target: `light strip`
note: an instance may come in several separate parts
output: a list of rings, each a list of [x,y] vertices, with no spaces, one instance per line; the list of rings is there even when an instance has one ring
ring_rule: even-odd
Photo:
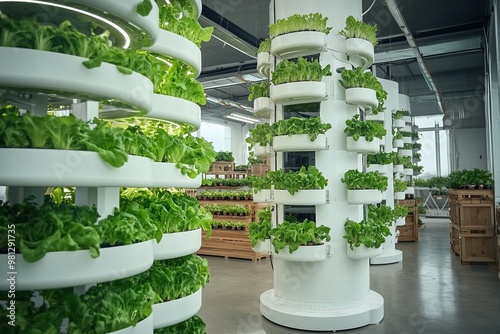
[[[92,13],[76,8],[56,3],[52,3],[43,1],[35,0],[0,0],[0,2],[15,2],[30,3],[43,5],[48,6],[56,7],[72,11],[89,16],[98,20],[111,26],[119,32],[120,32],[125,40],[125,45],[124,43],[123,49],[127,49],[130,45],[130,38],[125,30],[113,22],[107,19]]]
[[[240,118],[229,115],[225,116],[225,118],[226,118],[238,121],[240,122],[253,124],[257,122],[255,122],[241,119]]]
[[[253,124],[256,123],[260,122],[258,119],[243,115],[234,113],[227,115],[224,117],[230,119],[239,121]]]

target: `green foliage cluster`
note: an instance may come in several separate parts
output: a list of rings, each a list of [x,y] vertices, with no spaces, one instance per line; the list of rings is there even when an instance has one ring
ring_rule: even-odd
[[[227,186],[239,187],[248,186],[250,185],[250,179],[248,178],[234,179],[212,178],[210,179],[203,179],[202,182],[202,186],[208,187]]]
[[[412,158],[407,156],[403,156],[396,153],[396,154],[393,155],[393,164],[396,165],[403,165],[405,169],[406,168],[412,168],[413,166],[412,162]],[[410,167],[407,167],[408,166]]]
[[[344,239],[346,239],[351,249],[363,245],[368,248],[379,248],[385,241],[385,237],[391,235],[389,228],[378,221],[368,218],[369,219],[356,222],[348,219],[344,225],[345,232]]]
[[[252,195],[253,195],[251,190],[241,190],[237,191],[231,190],[227,191],[219,190],[212,191],[206,190],[208,191],[199,192],[196,197],[199,199],[220,200],[245,200],[252,199]]]
[[[234,160],[233,153],[229,151],[219,151],[215,157],[215,161],[234,162]]]
[[[406,217],[408,215],[409,211],[407,206],[397,205],[396,204],[393,210],[393,214],[395,218],[395,219],[402,218]]]
[[[297,117],[292,117],[288,119],[275,122],[271,125],[267,123],[258,124],[252,129],[250,129],[250,134],[245,141],[250,144],[249,149],[250,150],[257,144],[264,146],[273,144],[273,137],[278,136],[304,134],[308,134],[312,142],[321,134],[325,134],[331,128],[331,124],[322,122],[320,117],[301,118]]]
[[[376,36],[377,32],[377,26],[368,24],[360,20],[356,20],[353,16],[349,16],[346,20],[346,24],[344,29],[339,32],[340,35],[345,37],[346,39],[351,38],[358,38],[367,40],[375,46],[379,43]]]
[[[306,167],[302,166],[299,171],[295,172],[291,171],[285,171],[283,168],[275,171],[270,171],[267,176],[276,190],[287,190],[290,194],[294,195],[297,191],[302,190],[324,189],[328,184],[328,182],[323,175],[316,167],[312,166]]]
[[[187,333],[192,334],[207,334],[206,329],[206,325],[204,321],[200,317],[196,315],[184,321],[172,326],[156,329],[154,330],[154,334],[185,334]]]
[[[248,101],[252,101],[255,99],[263,97],[269,97],[270,95],[270,91],[269,93],[270,87],[270,80],[266,80],[259,83],[256,83],[247,88],[250,92],[250,93],[248,97]]]
[[[245,205],[235,204],[205,204],[201,206],[207,211],[215,215],[228,215],[247,216],[251,214],[251,211],[249,207]]]
[[[400,110],[394,110],[393,113],[393,119],[401,119],[405,116],[409,116],[411,115],[410,111],[402,109],[398,109]]]
[[[376,164],[385,165],[392,164],[394,154],[397,154],[394,152],[388,152],[390,153],[382,152],[377,152],[379,153],[369,154],[367,156],[367,165],[369,166],[372,164]]]
[[[387,93],[380,82],[378,80],[370,71],[365,71],[362,67],[358,67],[352,70],[344,69],[341,73],[341,78],[339,81],[343,88],[347,89],[350,88],[366,88],[370,89],[375,90],[378,103],[378,107],[372,111],[375,115],[376,113],[384,111],[384,105],[387,98]]]
[[[381,139],[386,133],[383,124],[379,123],[380,122],[370,120],[362,121],[359,120],[359,115],[357,114],[352,117],[352,118],[345,121],[346,127],[343,132],[347,134],[347,136],[352,137],[354,141],[358,141],[360,137],[365,137],[366,141],[372,142],[375,137]]]
[[[401,180],[397,178],[394,178],[393,182],[394,184],[394,191],[397,192],[403,192],[407,189],[408,185],[409,184],[405,181]]]
[[[456,188],[478,187],[476,186],[493,187],[493,177],[491,172],[486,170],[475,168],[476,169],[456,171],[449,174],[449,188],[458,189]]]
[[[415,149],[420,150],[422,148],[422,144],[417,142],[416,143],[412,143],[412,149]]]
[[[351,169],[346,172],[341,180],[342,183],[346,184],[347,189],[351,190],[368,189],[376,189],[382,191],[386,191],[388,184],[388,177],[381,175],[378,171],[362,173],[356,169]]]
[[[271,47],[271,39],[269,38],[265,38],[259,45],[259,47],[257,51],[257,55],[260,53],[264,52],[268,52],[269,54]]]
[[[278,19],[275,24],[269,25],[270,37],[273,38],[285,34],[294,32],[305,31],[315,31],[322,32],[326,34],[330,33],[331,27],[327,27],[327,22],[328,18],[323,16],[319,13],[312,13],[303,15],[295,14],[286,18],[282,19]]]
[[[274,247],[274,251],[278,253],[287,246],[289,247],[289,252],[292,253],[297,250],[299,246],[318,245],[323,244],[324,241],[331,241],[330,228],[323,225],[317,227],[315,222],[306,219],[301,223],[293,223],[286,221],[284,221],[276,227],[272,228],[269,233],[271,237],[271,242]]]
[[[312,62],[307,61],[306,58],[298,57],[297,61],[284,60],[277,64],[275,69],[272,73],[271,83],[278,85],[291,82],[310,81],[320,81],[325,76],[331,76],[332,74],[329,63],[323,68],[317,59]]]
[[[258,222],[251,222],[248,226],[248,236],[251,242],[252,247],[255,247],[259,241],[264,241],[270,238],[270,233],[272,226],[271,207],[267,207],[258,211]]]
[[[211,223],[212,228],[224,229],[237,230],[245,230],[246,224],[247,223],[241,222],[222,220],[213,220]]]

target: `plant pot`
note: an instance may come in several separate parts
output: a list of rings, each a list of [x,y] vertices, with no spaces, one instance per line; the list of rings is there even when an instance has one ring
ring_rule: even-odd
[[[403,116],[402,119],[407,125],[410,125],[412,122],[412,117],[410,116]]]
[[[396,128],[404,128],[406,125],[404,121],[405,120],[399,119],[394,119],[393,122],[393,127]]]
[[[16,278],[16,289],[21,290],[37,290],[61,288],[105,282],[138,274],[150,268],[153,262],[153,245],[151,240],[144,242],[121,246],[101,248],[99,258],[92,258],[88,250],[48,252],[42,259],[33,263],[26,262],[21,254],[16,255],[16,270],[19,274]],[[8,290],[7,273],[7,254],[1,254],[0,258],[1,268],[0,279],[0,290]]]
[[[406,192],[405,190],[405,194],[407,194],[414,195],[415,191],[415,188],[413,187],[407,187]]]
[[[257,56],[257,71],[263,75],[269,78],[270,74],[271,57],[269,53],[267,52],[260,52]]]
[[[254,151],[254,155],[259,158],[267,158],[271,156],[272,155],[272,151],[270,145],[262,146],[259,144],[255,144],[253,149]]]
[[[404,146],[404,141],[401,139],[394,139],[393,142],[393,147],[396,148],[403,148]]]
[[[299,56],[304,56],[319,53],[326,50],[326,36],[323,32],[313,31],[300,31],[298,32],[289,33],[274,37],[271,41],[271,48],[270,53],[282,59],[287,59]]]
[[[298,262],[317,262],[325,260],[326,256],[326,247],[323,243],[322,245],[306,246],[300,246],[297,250],[292,253],[289,252],[288,246],[276,253],[275,253],[273,249],[273,255],[275,259],[279,259],[287,261]]]
[[[347,151],[352,152],[363,153],[375,153],[380,151],[380,140],[379,138],[375,138],[370,142],[366,141],[365,137],[363,136],[358,139],[358,141],[354,141],[352,137],[347,137]]]
[[[393,172],[396,173],[403,173],[404,167],[403,165],[394,165]]]
[[[377,171],[381,174],[387,174],[387,165],[377,164],[370,164],[367,168],[367,172],[370,172]]]
[[[8,186],[45,187],[73,186],[86,187],[143,187],[151,183],[152,173],[151,166],[152,160],[143,157],[129,156],[127,161],[121,168],[116,168],[103,161],[96,152],[92,152],[68,150],[39,149],[21,148],[1,148],[0,153],[1,167],[0,184]]]
[[[107,333],[110,334],[139,334],[152,333],[154,328],[153,324],[154,320],[153,318],[153,314],[151,314],[151,315],[141,321],[138,322],[135,326],[131,326],[123,329]]]
[[[345,90],[345,97],[346,103],[360,107],[364,109],[368,109],[372,110],[377,108],[378,102],[376,95],[376,91],[372,89],[364,88],[349,88]]]
[[[155,240],[153,240],[153,246],[154,260],[163,260],[176,258],[197,252],[201,246],[201,237],[202,233],[201,228],[196,230],[173,233],[165,233],[159,243]]]
[[[412,139],[411,137],[403,136],[403,140],[402,138],[404,144],[407,144],[412,143]]]
[[[195,103],[179,98],[165,95],[153,94],[152,109],[147,113],[146,117],[156,119],[164,120],[178,124],[187,124],[192,126],[195,130],[199,129],[201,122],[201,107]]]
[[[181,169],[177,168],[175,163],[152,162],[152,178],[150,183],[152,187],[162,187],[169,188],[173,187],[178,188],[190,188],[192,189],[201,187],[202,178],[202,174],[198,174],[194,179],[191,178],[187,175],[182,175]]]
[[[409,176],[413,175],[413,169],[411,168],[403,168],[403,170],[402,174]]]
[[[271,251],[271,243],[270,239],[266,239],[263,241],[258,241],[254,248],[253,246],[252,249],[252,250],[257,253],[270,253]]]
[[[356,38],[350,38],[345,40],[346,54],[350,63],[351,63],[357,67],[361,67],[365,69],[369,67],[373,64],[375,56],[374,55],[374,45],[370,42],[364,39]]]
[[[324,82],[316,81],[304,81],[300,82],[294,82],[277,85],[270,85],[270,96],[274,103],[285,105],[301,104],[313,102],[318,102],[326,99],[327,95],[326,90],[326,86]]]
[[[411,149],[399,149],[398,151],[399,155],[403,156],[412,157],[413,153]]]
[[[192,317],[200,310],[202,302],[202,290],[201,288],[194,293],[188,296],[182,298],[153,305],[153,325],[155,329],[166,327],[179,323]]]
[[[272,100],[268,97],[261,97],[256,99],[255,99],[253,103],[255,116],[256,115],[265,118],[269,118],[272,113],[274,110],[274,104]]]
[[[375,189],[359,189],[355,190],[347,190],[347,200],[348,204],[354,205],[361,204],[376,204],[382,202],[382,191]]]
[[[406,223],[406,219],[405,217],[401,217],[401,218],[396,219],[395,223],[397,227],[398,226],[404,226]]]
[[[4,60],[0,64],[0,86],[16,89],[25,89],[29,86],[31,91],[56,92],[71,96],[85,97],[95,100],[106,99],[120,101],[119,104],[138,108],[144,112],[151,110],[152,104],[153,84],[149,79],[135,72],[130,75],[124,75],[117,70],[115,65],[103,62],[100,67],[89,70],[81,63],[89,59],[59,53],[21,48],[0,47],[0,58]],[[142,114],[139,110],[136,114]]]
[[[274,189],[274,204],[291,205],[322,205],[328,203],[328,194],[327,190],[300,190],[293,195],[292,195],[286,190],[278,190]]]
[[[201,56],[201,49],[196,44],[185,38],[169,31],[160,29],[154,45],[150,47],[144,48],[146,50],[156,54],[168,56],[179,60],[191,66],[194,71],[194,77],[197,78],[201,72],[202,65]]]
[[[298,135],[291,135],[277,136],[273,137],[273,150],[277,152],[290,152],[313,151],[318,151],[327,149],[328,147],[326,135],[320,133],[317,138],[313,141],[310,140],[310,136],[307,134],[300,134]]]
[[[377,121],[381,122],[385,122],[385,112],[381,111],[376,114],[372,114],[366,115],[366,120]]]
[[[405,198],[405,192],[395,192],[394,197],[395,200],[404,200]]]
[[[367,259],[378,256],[378,255],[382,254],[383,250],[383,247],[381,246],[377,248],[368,248],[364,245],[363,244],[358,247],[354,247],[354,249],[351,249],[349,244],[347,244],[347,256],[352,259],[359,260],[363,259]]]
[[[253,196],[253,201],[257,203],[261,203],[272,202],[271,190],[261,190],[259,191],[254,193]]]

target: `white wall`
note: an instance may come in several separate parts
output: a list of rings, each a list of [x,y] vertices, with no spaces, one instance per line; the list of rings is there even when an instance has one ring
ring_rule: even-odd
[[[450,130],[450,141],[451,167],[452,171],[457,170],[472,169],[474,168],[487,169],[486,128],[473,128],[471,129],[456,129]]]

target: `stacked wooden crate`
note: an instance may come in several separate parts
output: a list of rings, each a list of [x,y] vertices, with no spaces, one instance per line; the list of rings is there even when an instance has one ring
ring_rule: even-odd
[[[397,230],[399,233],[398,237],[398,241],[418,241],[418,201],[414,199],[407,199],[405,200],[398,200],[397,203],[398,205],[407,207],[409,212],[405,220],[405,225],[401,226],[397,226]]]
[[[500,279],[500,223],[499,225],[500,217],[500,205],[497,205],[496,210],[496,215],[497,235],[497,264],[498,276]]]
[[[450,207],[450,242],[452,247],[456,254],[460,256],[463,263],[478,262],[496,262],[497,245],[493,191],[488,189],[474,189],[470,190],[462,189],[450,189],[448,192]]]

